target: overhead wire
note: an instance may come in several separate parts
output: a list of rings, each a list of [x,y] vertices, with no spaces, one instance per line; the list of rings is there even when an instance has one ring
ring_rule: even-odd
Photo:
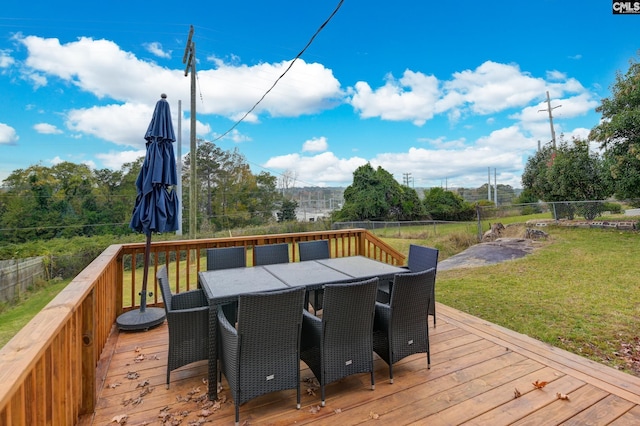
[[[304,53],[313,42],[317,36],[331,20],[336,14],[343,4],[344,0],[340,0],[338,4],[329,17],[323,22],[300,52],[295,57],[283,72],[274,82],[251,108],[239,119],[226,131],[211,141],[214,142],[221,139],[227,135],[232,131],[252,113],[257,107],[275,87],[282,78],[287,74],[294,64]]]

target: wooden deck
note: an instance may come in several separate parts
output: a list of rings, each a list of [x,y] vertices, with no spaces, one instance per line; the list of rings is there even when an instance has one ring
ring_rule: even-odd
[[[389,383],[387,365],[376,358],[376,390],[370,390],[368,374],[356,375],[327,386],[327,406],[320,409],[319,391],[307,378],[314,377],[306,367],[301,371],[302,409],[295,410],[295,391],[278,392],[257,398],[240,407],[240,424],[299,425],[351,425],[369,422],[392,425],[420,424],[439,425],[473,424],[502,425],[510,424],[551,425],[640,425],[640,379],[548,345],[442,305],[438,305],[438,326],[431,329],[432,367],[427,371],[425,354],[410,356],[394,366],[394,384]],[[114,332],[102,356],[98,370],[98,394],[97,409],[93,416],[81,418],[80,425],[107,425],[126,418],[126,425],[161,424],[234,424],[234,406],[224,382],[219,402],[206,400],[206,362],[201,362],[173,371],[170,390],[165,388],[167,328],[164,324],[147,332]],[[536,381],[549,383],[539,390],[532,385]],[[567,395],[568,399],[559,399],[557,394]]]

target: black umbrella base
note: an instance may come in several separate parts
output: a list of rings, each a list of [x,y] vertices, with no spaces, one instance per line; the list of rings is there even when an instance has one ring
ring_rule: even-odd
[[[144,331],[161,324],[164,322],[166,316],[164,308],[146,308],[145,311],[135,310],[129,311],[120,315],[117,319],[117,325],[120,330],[133,331]]]

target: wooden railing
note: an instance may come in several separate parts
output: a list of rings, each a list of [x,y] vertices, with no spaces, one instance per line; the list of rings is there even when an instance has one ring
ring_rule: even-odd
[[[137,295],[141,285],[140,280],[145,244],[111,245],[84,270],[0,350],[0,425],[30,426],[44,424],[75,425],[79,417],[94,412],[96,397],[96,365],[119,314],[138,306]],[[290,243],[291,260],[298,260],[296,242],[324,239],[329,240],[333,257],[362,255],[395,265],[403,265],[406,257],[364,229],[342,230],[208,239],[155,242],[151,244],[150,288],[154,294],[147,303],[151,306],[159,303],[155,282],[155,272],[161,264],[170,265],[177,293],[197,285],[197,272],[207,267],[203,261],[207,249],[215,247],[246,246],[251,265],[253,246],[276,243]]]

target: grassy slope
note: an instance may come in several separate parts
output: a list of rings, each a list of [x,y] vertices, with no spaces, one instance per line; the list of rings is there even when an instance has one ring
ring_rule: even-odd
[[[597,361],[640,375],[640,364],[630,362],[639,359],[640,349],[638,342],[638,319],[640,315],[640,293],[637,286],[637,272],[635,254],[639,242],[637,233],[597,229],[570,229],[562,227],[547,228],[551,236],[549,244],[524,258],[496,265],[438,272],[437,300],[444,304]],[[403,252],[407,243],[390,239],[389,243]],[[439,246],[441,242],[421,239],[411,242]]]
[[[71,280],[56,282],[46,286],[28,292],[23,295],[18,303],[4,309],[0,313],[0,347],[4,346],[9,340],[56,296]]]

